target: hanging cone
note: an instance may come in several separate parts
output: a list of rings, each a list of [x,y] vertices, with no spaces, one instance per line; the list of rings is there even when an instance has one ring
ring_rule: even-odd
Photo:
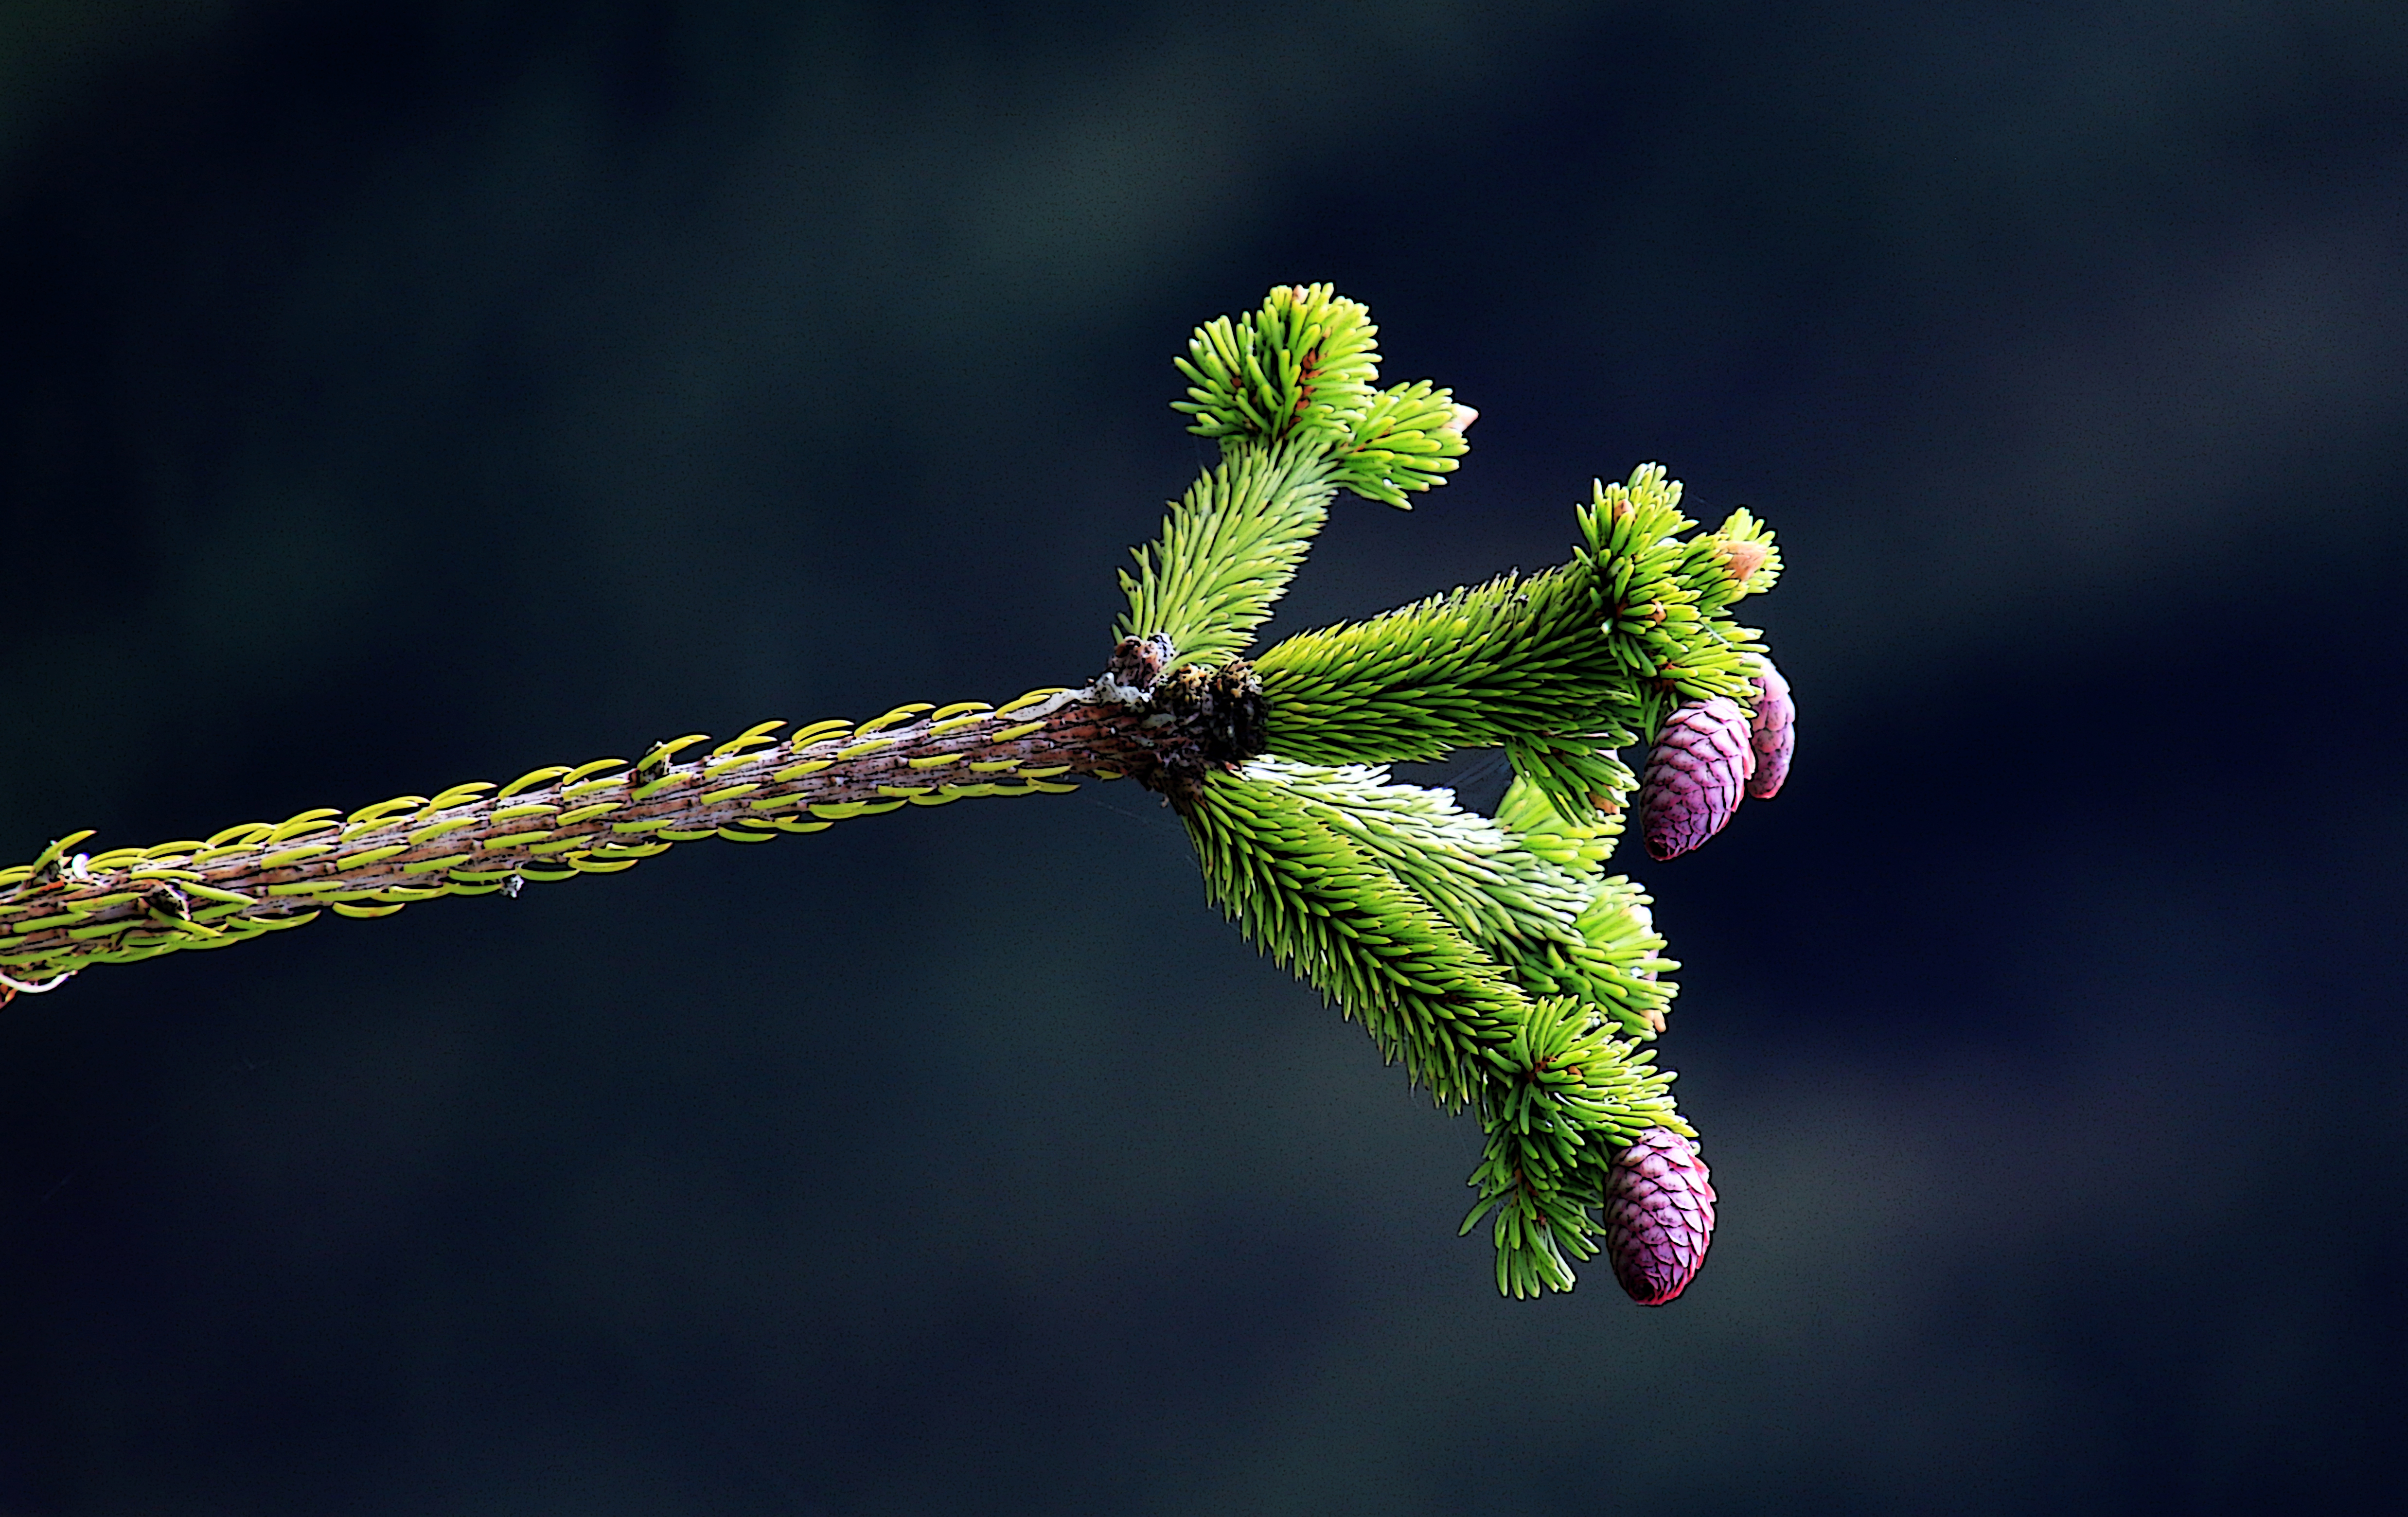
[[[1696,1144],[1664,1128],[1650,1128],[1616,1155],[1612,1165],[1605,1194],[1606,1251],[1618,1281],[1634,1301],[1645,1306],[1661,1306],[1679,1296],[1702,1265],[1715,1221],[1715,1193]]]
[[[1700,847],[1727,823],[1740,803],[1756,758],[1750,742],[1749,717],[1729,698],[1718,696],[1684,704],[1667,720],[1649,755],[1640,792],[1642,840],[1652,859],[1667,860]]]
[[[1750,796],[1768,800],[1779,792],[1788,771],[1794,748],[1795,708],[1789,683],[1769,658],[1760,659],[1762,672],[1753,680],[1759,692],[1749,737],[1756,758],[1756,769],[1745,789]]]

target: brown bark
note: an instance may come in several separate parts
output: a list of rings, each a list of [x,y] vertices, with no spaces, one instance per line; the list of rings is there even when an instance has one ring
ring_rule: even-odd
[[[106,955],[208,946],[306,919],[331,903],[368,915],[437,894],[517,888],[516,881],[619,869],[669,843],[716,835],[748,840],[822,828],[838,819],[977,795],[1032,794],[1068,775],[1164,780],[1164,758],[1195,746],[1148,702],[1094,698],[1084,690],[932,722],[925,711],[807,737],[641,768],[615,762],[593,773],[545,778],[508,794],[461,796],[440,806],[414,797],[337,817],[258,825],[212,848],[194,840],[150,849],[136,860],[109,854],[84,870],[60,860],[0,890],[0,971],[25,988]]]

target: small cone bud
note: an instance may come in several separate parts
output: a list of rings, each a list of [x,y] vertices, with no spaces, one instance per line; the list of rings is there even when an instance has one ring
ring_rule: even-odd
[[[1763,564],[1769,554],[1769,546],[1763,542],[1747,539],[1725,539],[1718,546],[1734,584],[1743,586]]]
[[[1715,1223],[1715,1193],[1696,1144],[1664,1128],[1650,1128],[1613,1158],[1605,1193],[1606,1248],[1615,1277],[1634,1301],[1645,1306],[1661,1306],[1679,1296],[1702,1265]]]
[[[1167,635],[1157,632],[1146,637],[1125,637],[1117,644],[1107,665],[1106,672],[1109,678],[1119,684],[1139,692],[1150,690],[1159,678],[1163,669],[1175,656],[1174,645]]]
[[[1476,421],[1480,413],[1477,409],[1462,404],[1454,404],[1449,421],[1440,424],[1440,430],[1455,434],[1460,436]]]
[[[1650,753],[1640,788],[1641,834],[1649,855],[1660,862],[1700,847],[1727,823],[1740,803],[1756,765],[1747,715],[1729,698],[1718,696],[1684,704],[1667,720]]]
[[[1753,680],[1759,692],[1749,738],[1756,760],[1755,771],[1747,783],[1747,794],[1761,799],[1770,799],[1779,792],[1789,769],[1794,745],[1795,708],[1788,682],[1769,659],[1762,659],[1762,672]]]

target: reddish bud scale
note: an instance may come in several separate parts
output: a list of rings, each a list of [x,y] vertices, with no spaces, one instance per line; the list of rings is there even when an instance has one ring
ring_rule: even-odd
[[[1718,547],[1733,584],[1743,587],[1769,556],[1770,545],[1763,542],[1742,539],[1723,541]]]
[[[1756,759],[1755,773],[1747,783],[1748,795],[1768,800],[1779,792],[1788,771],[1794,748],[1795,708],[1789,684],[1770,659],[1762,659],[1762,671],[1753,681],[1759,691],[1749,737]]]
[[[1715,1223],[1715,1193],[1696,1144],[1664,1128],[1650,1128],[1613,1158],[1604,1195],[1606,1250],[1617,1281],[1636,1303],[1660,1307],[1680,1295],[1702,1265]]]
[[[1700,847],[1727,823],[1742,798],[1756,762],[1747,715],[1729,698],[1718,696],[1684,704],[1667,720],[1649,755],[1639,794],[1642,840],[1651,857],[1661,862]]]

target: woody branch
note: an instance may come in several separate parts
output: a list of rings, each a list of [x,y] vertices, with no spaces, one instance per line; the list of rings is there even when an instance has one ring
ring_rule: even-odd
[[[675,759],[699,737],[662,745],[636,765],[618,759],[537,770],[497,792],[484,782],[379,803],[342,817],[327,810],[88,861],[53,855],[0,894],[0,947],[10,962],[7,989],[35,989],[102,954],[214,940],[300,923],[328,905],[353,915],[381,915],[435,895],[517,890],[517,881],[623,870],[677,842],[714,837],[754,842],[913,805],[1070,789],[1062,777],[1134,778],[1179,801],[1211,766],[1259,751],[1260,705],[1243,664],[1156,677],[1170,650],[1159,639],[1126,639],[1105,675],[1082,689],[1035,693],[1007,706],[904,707],[867,723],[820,723],[778,740],[769,723],[688,762]]]

